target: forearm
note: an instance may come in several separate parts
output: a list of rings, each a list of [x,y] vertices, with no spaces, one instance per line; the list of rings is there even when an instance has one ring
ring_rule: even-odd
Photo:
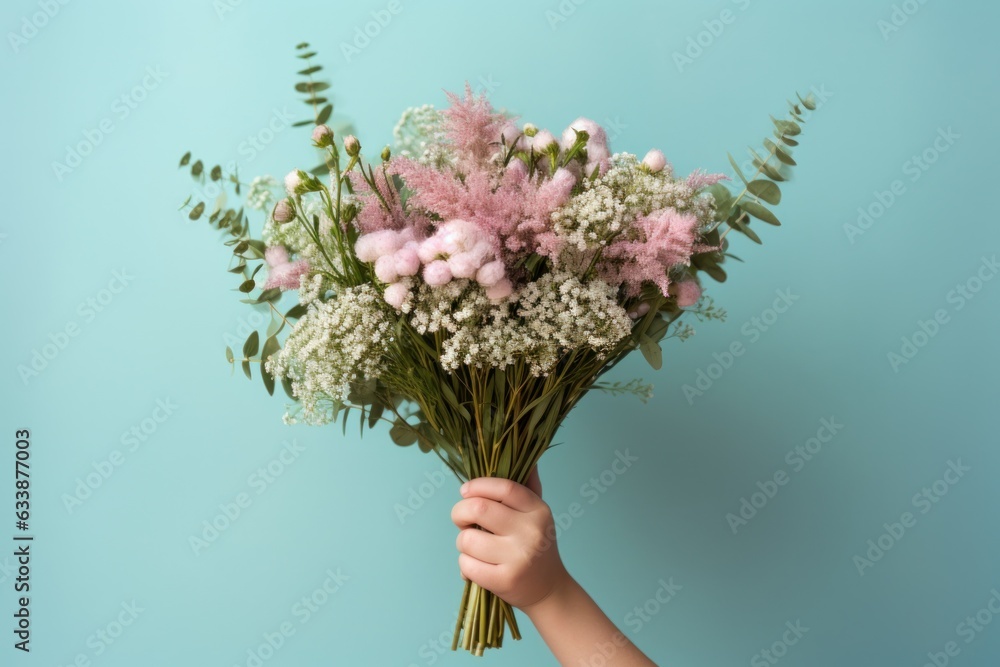
[[[562,667],[576,667],[600,664],[609,667],[656,667],[655,663],[642,653],[611,621],[589,595],[568,573],[563,581],[548,597],[523,611],[530,619]]]

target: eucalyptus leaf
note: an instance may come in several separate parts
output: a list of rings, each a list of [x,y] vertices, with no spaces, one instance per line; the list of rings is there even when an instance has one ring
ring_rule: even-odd
[[[243,356],[248,359],[256,355],[259,350],[259,334],[257,331],[253,331],[246,340],[243,349]]]
[[[755,180],[747,185],[747,190],[756,197],[770,204],[775,205],[779,204],[781,199],[781,193],[779,187],[775,183],[765,180]]]
[[[776,216],[768,209],[757,203],[749,201],[744,201],[740,203],[740,207],[752,216],[770,224],[778,226],[780,223]]]

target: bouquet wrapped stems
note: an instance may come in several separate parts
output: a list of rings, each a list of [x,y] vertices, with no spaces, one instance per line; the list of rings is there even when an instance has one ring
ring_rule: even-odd
[[[414,398],[420,423],[412,426],[398,412],[394,427],[399,442],[401,430],[409,430],[422,449],[435,451],[462,481],[483,476],[501,477],[524,484],[543,453],[552,445],[553,437],[565,417],[603,374],[611,369],[645,338],[653,327],[663,332],[681,313],[664,313],[653,307],[648,315],[636,320],[632,334],[604,355],[591,350],[572,350],[563,355],[552,372],[544,376],[534,376],[523,360],[502,368],[463,366],[451,373],[443,372],[437,361],[436,341],[417,333],[404,323],[400,328],[400,352],[421,363],[411,364],[405,373],[383,379]],[[507,625],[514,639],[521,639],[513,608],[496,594],[466,580],[451,649],[462,648],[480,656],[486,648],[500,648]]]

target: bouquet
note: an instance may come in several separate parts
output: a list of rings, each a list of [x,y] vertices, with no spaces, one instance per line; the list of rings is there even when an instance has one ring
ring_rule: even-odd
[[[309,65],[296,86],[313,109],[312,142],[323,158],[318,168],[290,170],[282,183],[264,176],[249,183],[248,207],[265,211],[261,238],[252,238],[246,209],[228,208],[223,194],[207,214],[207,202],[184,202],[191,219],[204,217],[226,236],[244,302],[272,313],[263,338],[254,330],[238,354],[227,347],[227,359],[251,377],[254,363],[269,394],[279,381],[291,400],[284,421],[321,425],[358,415],[360,432],[386,421],[393,442],[438,455],[460,480],[492,475],[524,483],[567,415],[592,389],[649,396],[647,385],[601,382],[602,376],[637,349],[655,370],[661,367],[661,340],[693,334],[683,315],[719,320],[726,314],[703,292],[705,277],[723,282],[731,230],[761,242],[751,225],[780,223],[766,205],[778,204],[806,111],[816,109],[812,97],[798,99],[759,152],[751,149],[749,178],[730,155],[739,187],[729,189],[726,175],[698,170],[681,177],[658,149],[643,156],[612,152],[605,129],[591,120],[578,117],[558,135],[495,110],[483,95],[449,94],[450,107],[440,110],[427,105],[406,110],[394,132],[395,144],[370,157],[356,137],[330,129],[332,106],[323,95],[329,84],[312,78],[322,68]],[[493,593],[466,580],[452,647],[482,655],[485,648],[500,647],[506,630],[520,638],[512,607]],[[208,177],[241,193],[240,177],[215,166]],[[191,174],[204,183],[206,169],[200,160],[191,165]],[[298,297],[294,306],[279,305],[287,291]],[[315,54],[301,43],[299,57],[307,61]]]

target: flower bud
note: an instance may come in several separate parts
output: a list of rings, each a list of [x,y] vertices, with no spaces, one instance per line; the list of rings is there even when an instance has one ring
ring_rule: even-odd
[[[322,148],[332,145],[334,137],[333,131],[326,124],[316,125],[312,133],[312,138],[315,146]]]
[[[529,137],[533,137],[539,132],[538,127],[531,123],[526,123],[523,127],[523,132],[525,136]]]
[[[662,151],[655,149],[651,149],[645,156],[642,161],[642,165],[652,173],[657,173],[663,170],[666,165],[666,158]]]
[[[272,219],[277,223],[282,224],[291,221],[295,216],[294,206],[288,198],[279,200],[272,211]]]
[[[381,153],[381,158],[383,162],[388,162],[391,157],[391,150],[388,145],[384,147]]]
[[[359,140],[353,135],[347,135],[344,139],[344,148],[346,153],[351,157],[355,157],[359,155],[361,147]]]
[[[295,195],[302,182],[302,176],[303,172],[300,170],[293,170],[286,175],[284,179],[284,183],[286,191],[289,195]]]

